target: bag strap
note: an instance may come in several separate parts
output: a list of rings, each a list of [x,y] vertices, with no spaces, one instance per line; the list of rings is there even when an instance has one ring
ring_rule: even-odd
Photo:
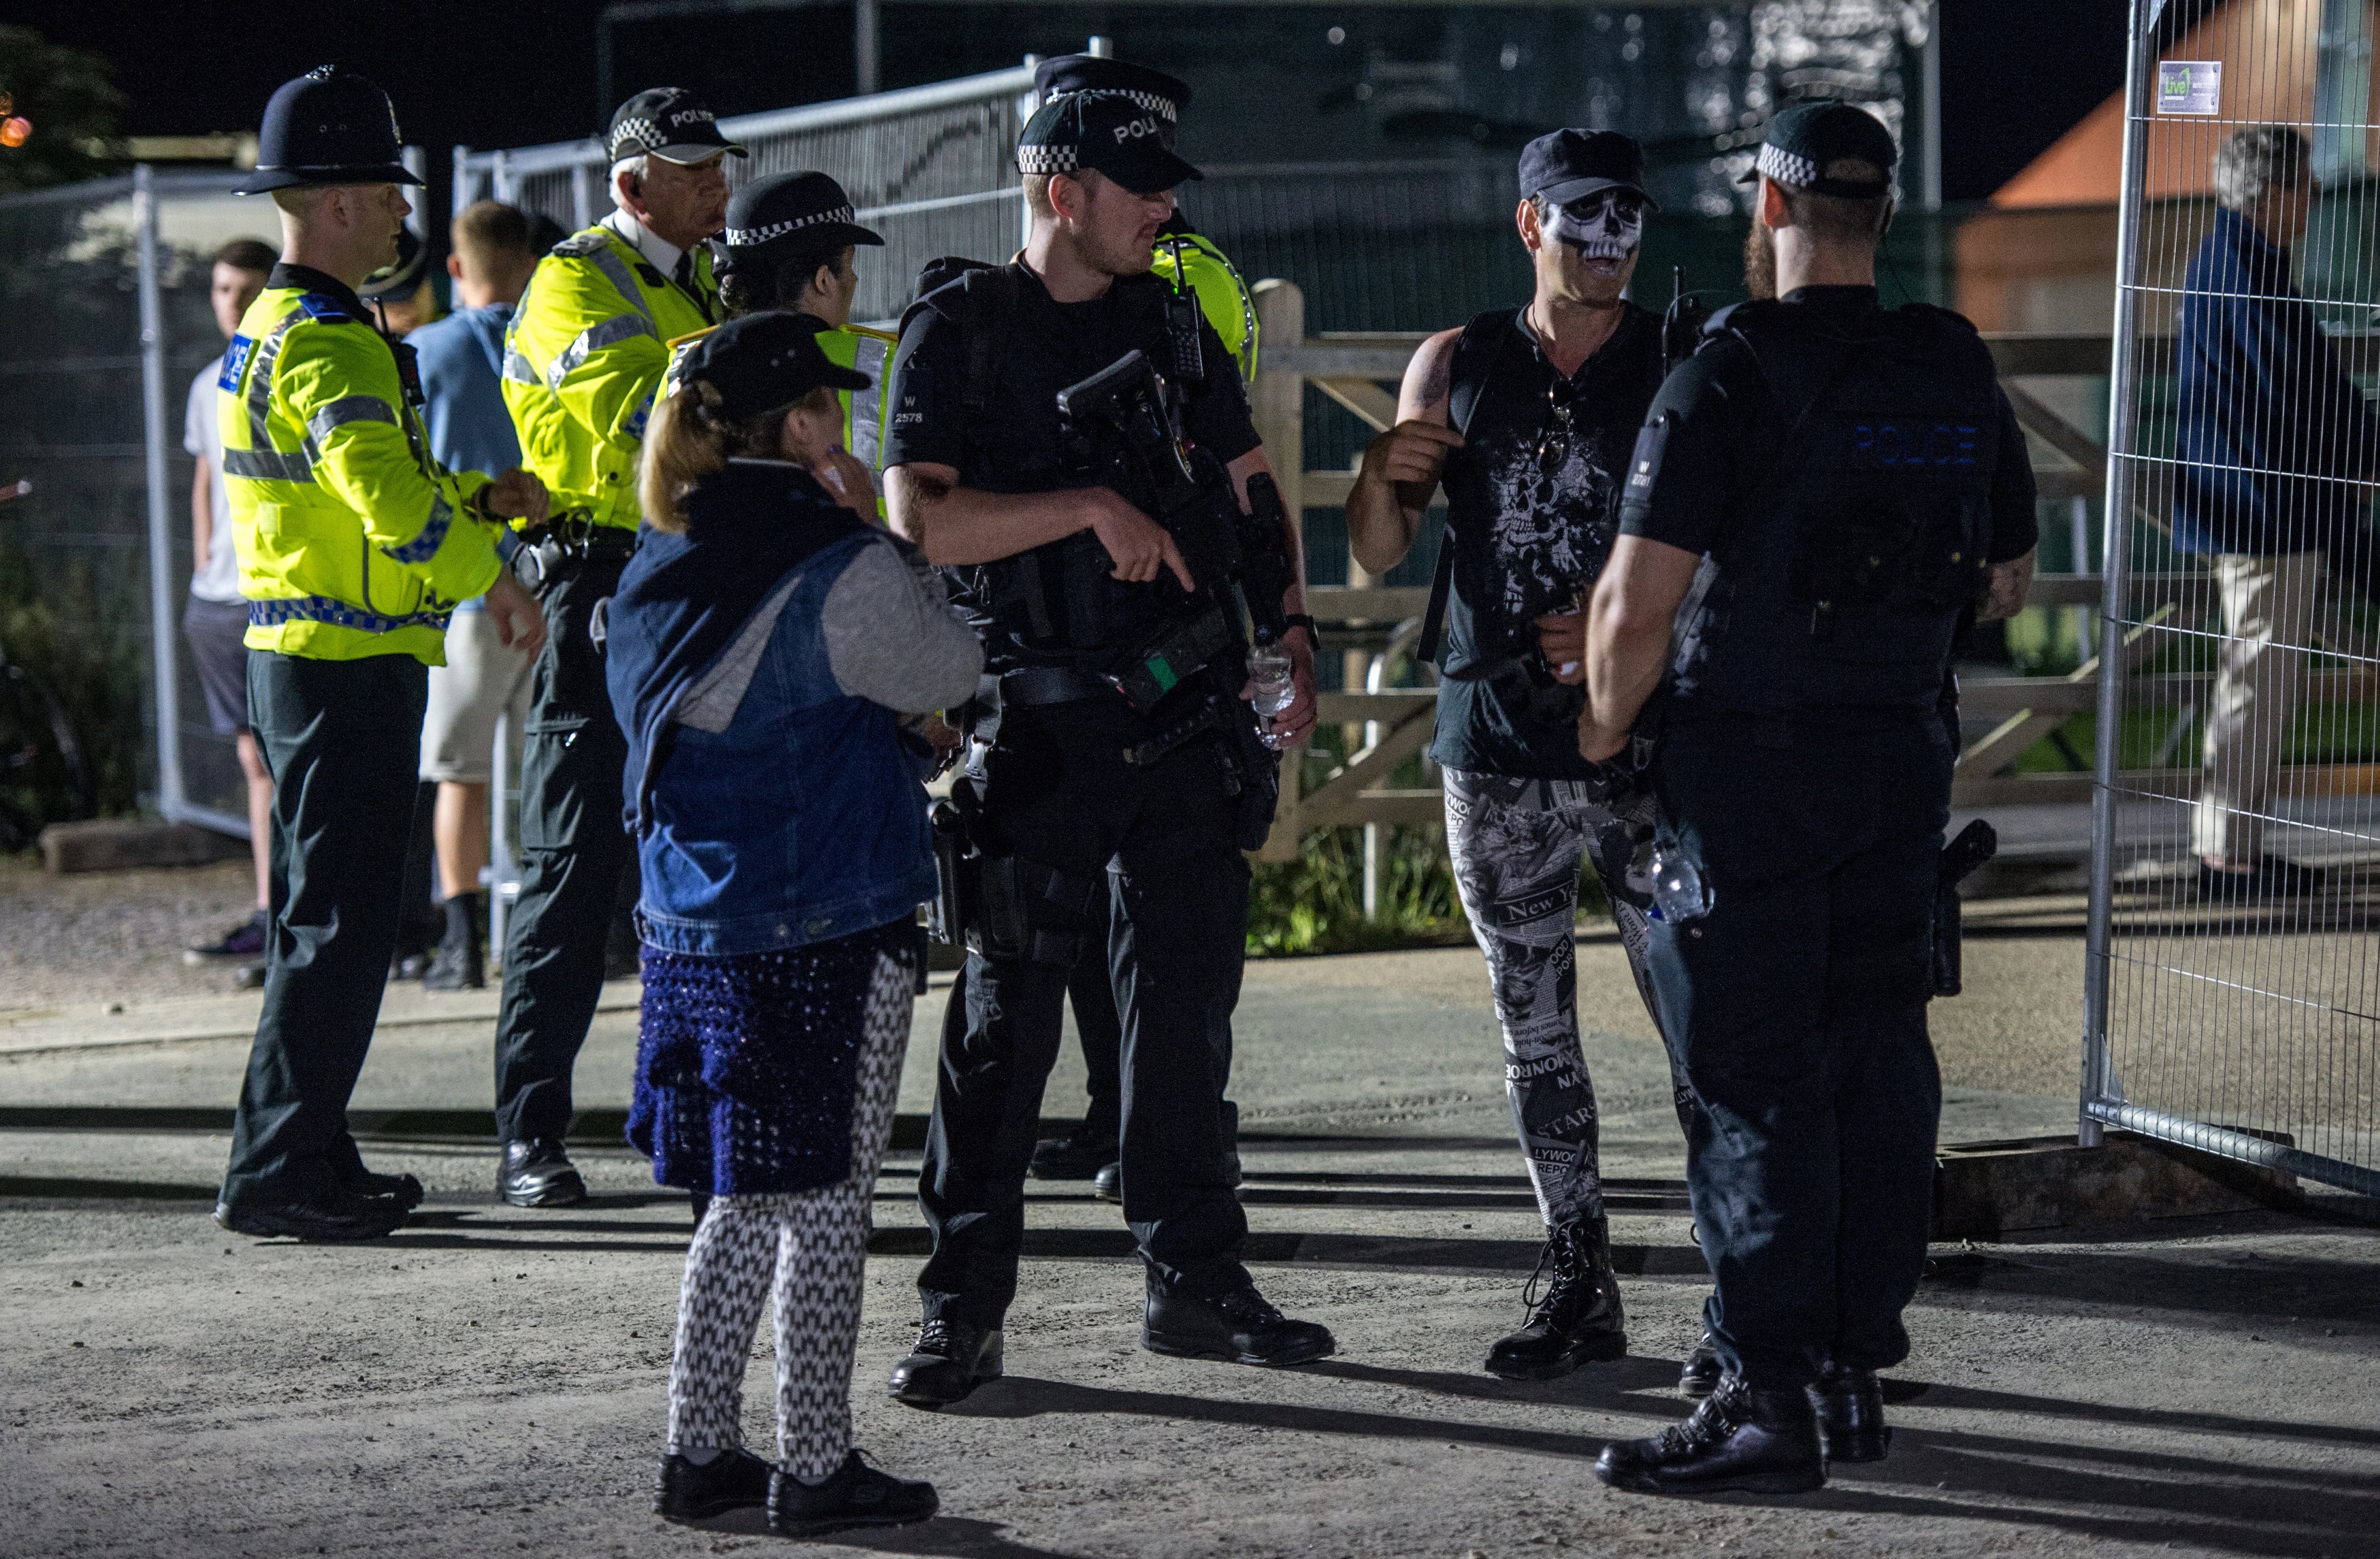
[[[1500,309],[1474,316],[1456,341],[1450,377],[1449,419],[1455,432],[1465,436],[1488,381],[1512,333],[1519,311]],[[1437,662],[1451,584],[1453,555],[1451,535],[1443,530],[1439,542],[1428,602],[1414,652],[1417,661]]]
[[[1019,285],[1012,264],[969,272],[964,279],[966,348],[962,399],[970,464],[982,466],[988,448],[988,419],[997,389],[1001,360],[1019,303]]]

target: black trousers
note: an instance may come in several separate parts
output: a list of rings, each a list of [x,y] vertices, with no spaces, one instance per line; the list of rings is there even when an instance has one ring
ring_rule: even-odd
[[[495,1045],[495,1114],[503,1139],[563,1139],[573,1113],[571,1074],[601,995],[609,931],[624,874],[635,869],[634,851],[623,821],[623,776],[627,747],[611,709],[601,655],[589,633],[595,604],[616,591],[623,563],[565,563],[540,592],[548,639],[532,672],[531,702],[523,753],[520,817],[520,891],[507,923],[503,993]]]
[[[395,942],[427,691],[427,668],[408,655],[380,655],[355,661],[321,661],[257,651],[247,662],[251,720],[264,762],[274,781],[271,846],[271,925],[263,1005],[237,1109],[222,1200],[234,1206],[310,1200],[328,1193],[359,1166],[345,1114],[375,1027]]]
[[[1115,980],[1107,946],[1111,913],[1107,898],[1095,898],[1083,951],[1067,980],[1067,993],[1087,1069],[1085,1131],[1108,1141],[1118,1139],[1123,1111],[1122,1021],[1114,997]],[[1237,1108],[1227,1100],[1222,1106],[1225,1151],[1237,1152]],[[1220,1034],[1221,1076],[1227,1088],[1232,1056],[1232,1035],[1227,1024]]]
[[[1907,723],[1803,726],[1784,736],[1729,724],[1672,726],[1661,759],[1665,848],[1681,848],[1698,864],[1713,899],[1707,916],[1682,925],[1655,922],[1649,957],[1662,1029],[1699,1107],[1688,1119],[1688,1180],[1700,1241],[1715,1282],[1705,1317],[1722,1361],[1756,1387],[1786,1389],[1806,1382],[1823,1359],[1877,1370],[1901,1361],[1910,1346],[1900,1318],[1922,1276],[1930,1224],[1941,1087],[1926,1028],[1927,944],[1953,753],[1942,724],[1930,717]]]
[[[1125,1218],[1158,1278],[1201,1294],[1220,1294],[1245,1282],[1245,1218],[1229,1183],[1220,1104],[1245,954],[1248,875],[1211,737],[1143,769],[1120,759],[1133,724],[1121,708],[1088,702],[1008,711],[981,775],[987,848],[1110,890],[1109,965],[1120,1017],[1121,1144]],[[1074,960],[1045,962],[970,955],[942,1031],[937,1094],[919,1185],[934,1250],[918,1278],[925,1314],[996,1327],[1014,1297],[1024,1226],[1023,1188]],[[1035,923],[1056,934],[1081,934],[1089,917],[1044,903]]]

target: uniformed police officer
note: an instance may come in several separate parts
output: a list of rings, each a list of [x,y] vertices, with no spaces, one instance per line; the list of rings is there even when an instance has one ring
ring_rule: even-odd
[[[1908,1354],[1900,1315],[1920,1280],[1928,1234],[1940,1083],[1926,1030],[1930,932],[1954,750],[1937,707],[1961,613],[2004,617],[2021,606],[2033,567],[2034,489],[2024,445],[1981,339],[1962,317],[1919,304],[1886,312],[1875,288],[1874,251],[1890,214],[1896,145],[1881,123],[1854,106],[1821,100],[1780,112],[1760,147],[1747,274],[1755,298],[1713,318],[1700,351],[1665,382],[1631,461],[1619,540],[1590,604],[1581,752],[1612,760],[1665,676],[1654,784],[1660,811],[1651,970],[1664,1031],[1694,1095],[1687,1171],[1700,1243],[1716,1282],[1705,1319],[1725,1375],[1689,1421],[1654,1439],[1609,1445],[1596,1469],[1606,1482],[1654,1493],[1815,1489],[1832,1461],[1876,1460],[1888,1445],[1876,1372]]]
[[[239,324],[220,379],[225,485],[249,615],[249,697],[259,743],[274,781],[266,992],[215,1219],[237,1233],[322,1239],[377,1237],[399,1225],[422,1194],[414,1177],[368,1173],[347,1130],[345,1111],[373,1032],[395,940],[429,665],[443,663],[446,619],[457,603],[481,594],[502,639],[534,652],[544,635],[533,601],[499,569],[494,531],[502,518],[542,520],[547,494],[531,475],[449,474],[435,462],[416,413],[407,352],[374,329],[354,288],[394,258],[407,205],[395,120],[385,94],[366,79],[327,66],[283,86],[269,102],[259,139],[259,165],[238,190],[272,193],[284,219],[283,256]]]
[[[1088,1104],[1083,1122],[1067,1135],[1037,1143],[1029,1172],[1039,1179],[1093,1179],[1095,1193],[1111,1201],[1122,1199],[1117,1152],[1122,1110],[1120,1064],[1121,1025],[1105,954],[1103,912],[1094,906],[1099,920],[1086,938],[1092,947],[1069,980],[1069,998],[1085,1059]],[[1257,370],[1257,327],[1252,294],[1220,249],[1193,228],[1179,203],[1157,231],[1151,273],[1172,287],[1187,287],[1246,384],[1253,384]],[[1193,97],[1188,84],[1169,73],[1104,56],[1082,54],[1046,58],[1036,67],[1035,91],[1044,104],[1064,93],[1087,91],[1122,91],[1157,116],[1160,142],[1170,151],[1175,147],[1181,116]],[[1236,1106],[1225,1102],[1226,1135],[1236,1143]]]
[[[1226,730],[1173,729],[1178,703],[1136,714],[1099,676],[1127,643],[1188,610],[1154,581],[1195,582],[1172,535],[1074,464],[1061,444],[1056,395],[1137,349],[1180,374],[1182,432],[1229,470],[1240,495],[1266,467],[1243,390],[1209,325],[1169,305],[1170,289],[1148,274],[1154,235],[1193,168],[1160,144],[1158,116],[1121,92],[1060,95],[1035,112],[1017,150],[1033,230],[1019,262],[965,272],[911,310],[895,359],[886,479],[892,524],[941,566],[969,570],[1002,701],[997,734],[972,758],[968,775],[988,914],[947,1020],[920,1194],[935,1248],[919,1278],[925,1317],[916,1350],[892,1371],[892,1395],[920,1407],[953,1403],[1002,1370],[1002,1320],[1014,1297],[1024,1226],[1022,1186],[1061,1026],[1061,1005],[1095,897],[1109,895],[1123,1005],[1123,1207],[1148,1268],[1144,1346],[1157,1351],[1283,1366],[1322,1358],[1334,1346],[1327,1328],[1287,1319],[1263,1299],[1240,1260],[1247,1224],[1231,1188],[1221,1136],[1222,1031],[1235,1003],[1244,956],[1248,872],[1239,846],[1252,822],[1242,800],[1263,790]],[[1291,740],[1313,724],[1310,644],[1290,630],[1298,695],[1272,729]],[[1178,312],[1200,360],[1192,375],[1168,319]],[[1293,584],[1281,604],[1294,615],[1303,593]]]
[[[534,671],[521,777],[521,890],[508,924],[496,1049],[496,1118],[503,1147],[498,1188],[508,1203],[530,1208],[579,1201],[586,1190],[562,1143],[572,1113],[571,1073],[601,993],[614,905],[635,857],[618,826],[625,745],[605,692],[601,653],[589,632],[596,603],[611,594],[633,549],[639,514],[635,483],[643,428],[670,357],[665,343],[715,323],[717,302],[707,240],[722,228],[727,200],[723,158],[747,152],[723,140],[708,107],[680,88],[640,91],[617,109],[605,140],[614,212],[556,247],[539,263],[508,327],[503,387],[527,465],[553,491],[557,520],[525,538],[515,566],[532,572],[550,633]]]

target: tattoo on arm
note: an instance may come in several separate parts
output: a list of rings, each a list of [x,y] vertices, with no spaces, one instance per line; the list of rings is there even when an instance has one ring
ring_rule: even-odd
[[[1419,402],[1424,408],[1444,406],[1449,399],[1453,352],[1450,348],[1431,352],[1419,390]]]

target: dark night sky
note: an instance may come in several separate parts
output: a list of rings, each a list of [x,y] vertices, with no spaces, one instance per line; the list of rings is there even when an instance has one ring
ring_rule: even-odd
[[[252,125],[274,85],[325,59],[361,67],[392,91],[408,139],[431,147],[436,162],[448,145],[500,146],[564,139],[595,128],[595,0],[524,4],[515,0],[425,0],[373,6],[345,0],[304,7],[165,0],[0,0],[0,18],[108,56],[130,102],[126,129],[149,134],[208,132]],[[1944,0],[1945,195],[1957,201],[1984,198],[2121,83],[2126,0]],[[726,112],[847,91],[848,11],[832,6],[782,18],[789,89],[775,104],[720,104]],[[905,83],[896,38],[887,35],[887,84]]]

